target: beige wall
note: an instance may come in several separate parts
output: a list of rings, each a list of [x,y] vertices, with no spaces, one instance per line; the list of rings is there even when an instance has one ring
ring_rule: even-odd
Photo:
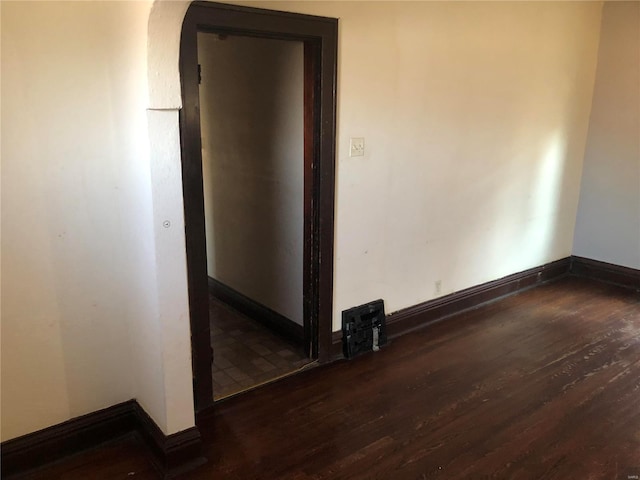
[[[2,440],[11,438],[135,396],[167,434],[193,425],[188,318],[178,132],[180,89],[177,48],[186,2],[155,2],[147,30],[148,2],[2,2]],[[438,296],[433,285],[440,279],[444,294],[570,255],[598,45],[601,4],[589,2],[297,2],[285,3],[257,2],[261,6],[340,18],[334,328],[339,329],[341,310],[375,298],[384,298],[389,312]],[[365,157],[348,158],[350,136],[366,137]]]
[[[2,2],[2,327],[2,441],[136,397],[163,429],[167,427],[162,332],[158,319],[147,128],[146,36],[150,2]]]
[[[198,35],[198,60],[203,69],[200,96],[208,272],[210,276],[299,324],[303,324],[302,282],[303,266],[303,42],[230,36],[222,40],[216,34],[202,33]]]
[[[588,2],[254,2],[254,6],[339,17],[338,141],[334,329],[339,329],[341,310],[382,297],[389,312],[570,255],[597,53],[601,4]],[[365,137],[366,156],[348,158],[349,137]],[[442,288],[438,294],[434,285],[440,280]]]
[[[574,243],[574,254],[585,257],[634,268],[640,268],[640,2],[606,2],[603,11],[598,65],[583,174],[580,199]]]

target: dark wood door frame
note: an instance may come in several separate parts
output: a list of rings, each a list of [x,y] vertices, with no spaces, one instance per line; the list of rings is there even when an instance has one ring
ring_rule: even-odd
[[[332,326],[335,163],[337,58],[337,19],[204,2],[194,2],[188,9],[183,24],[180,53],[180,70],[183,104],[180,116],[183,193],[185,216],[185,232],[194,383],[194,399],[196,412],[201,413],[213,405],[211,366],[213,356],[210,339],[202,162],[197,50],[197,32],[207,32],[302,41],[304,45],[304,243],[303,299],[305,323],[305,340],[310,356],[322,363],[330,360]]]

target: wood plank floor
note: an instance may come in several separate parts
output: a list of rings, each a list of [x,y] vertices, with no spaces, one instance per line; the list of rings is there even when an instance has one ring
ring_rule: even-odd
[[[394,340],[380,352],[318,368],[219,403],[215,414],[201,425],[208,464],[183,477],[193,479],[467,479],[629,479],[640,474],[640,294],[629,290],[575,278],[568,278],[502,300]],[[34,479],[155,478],[139,448],[117,443],[80,455],[28,476]]]

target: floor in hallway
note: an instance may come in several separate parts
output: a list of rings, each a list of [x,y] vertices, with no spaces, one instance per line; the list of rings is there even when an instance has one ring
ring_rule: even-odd
[[[310,364],[311,360],[304,356],[301,350],[284,340],[264,326],[242,314],[214,297],[210,296],[211,339],[214,353],[214,363],[212,367],[214,398],[218,400],[295,372]]]

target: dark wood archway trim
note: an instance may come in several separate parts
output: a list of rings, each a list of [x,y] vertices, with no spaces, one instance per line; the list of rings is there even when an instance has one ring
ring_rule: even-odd
[[[305,56],[305,190],[304,288],[305,336],[311,356],[322,362],[330,361],[332,333],[335,153],[337,58],[337,19],[205,2],[195,2],[189,7],[183,23],[180,54],[180,69],[183,104],[180,116],[183,194],[185,214],[185,229],[194,380],[194,399],[196,412],[201,412],[213,405],[211,370],[212,355],[208,314],[208,301],[201,145],[197,58],[197,32],[204,31],[303,41]]]

